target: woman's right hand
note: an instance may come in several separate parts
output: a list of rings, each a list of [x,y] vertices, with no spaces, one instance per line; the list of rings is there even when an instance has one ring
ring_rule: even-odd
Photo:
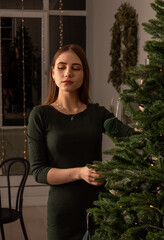
[[[85,181],[90,184],[95,186],[99,186],[105,183],[103,182],[105,181],[99,181],[95,179],[98,178],[101,176],[101,172],[97,172],[93,169],[91,169],[85,166],[86,167],[83,167],[79,168],[79,178]]]
[[[104,182],[105,181],[100,181],[94,180],[97,178],[101,176],[101,172],[97,172],[93,169],[91,169],[85,166],[86,167],[81,167],[64,169],[52,168],[48,171],[47,176],[47,182],[51,185],[56,185],[63,184],[79,180],[83,180],[90,184],[95,186],[99,186],[103,184]]]

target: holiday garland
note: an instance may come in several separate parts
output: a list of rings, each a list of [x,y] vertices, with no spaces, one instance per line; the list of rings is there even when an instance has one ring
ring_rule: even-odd
[[[137,50],[138,45],[137,40],[138,25],[137,16],[135,9],[131,7],[128,3],[123,3],[119,8],[117,13],[115,15],[115,22],[111,30],[112,32],[111,51],[110,49],[111,63],[112,70],[109,74],[108,82],[112,82],[117,91],[120,92],[120,87],[122,83],[125,83],[126,75],[129,66],[135,66],[137,62],[138,48]]]

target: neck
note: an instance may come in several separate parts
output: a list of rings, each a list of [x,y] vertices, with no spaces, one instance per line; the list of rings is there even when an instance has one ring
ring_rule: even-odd
[[[76,94],[70,93],[72,94],[68,93],[67,93],[63,95],[59,94],[57,99],[55,103],[54,104],[61,110],[66,113],[75,114],[80,111],[86,108],[86,105],[81,102],[78,95]]]

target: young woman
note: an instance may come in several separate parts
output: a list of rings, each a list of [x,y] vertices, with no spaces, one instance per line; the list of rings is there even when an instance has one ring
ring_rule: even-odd
[[[96,104],[91,104],[89,98],[89,68],[85,54],[81,47],[77,45],[66,45],[55,54],[51,65],[49,94],[45,104],[34,107],[29,117],[28,130],[29,153],[32,172],[37,182],[50,184],[48,203],[47,228],[48,236],[48,240],[81,240],[86,232],[86,210],[93,206],[93,202],[97,199],[99,192],[103,190],[103,182],[95,180],[102,174],[86,167],[86,164],[91,164],[95,161],[102,161],[102,133],[107,130],[112,134],[119,137],[128,135],[130,128],[124,125],[117,119],[106,109]],[[94,224],[90,222],[90,232],[94,233]],[[104,124],[105,120],[107,129],[105,131]]]

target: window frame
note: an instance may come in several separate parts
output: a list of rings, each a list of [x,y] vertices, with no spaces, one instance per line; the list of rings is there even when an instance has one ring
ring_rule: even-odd
[[[41,10],[28,10],[8,9],[1,9],[0,14],[0,18],[4,17],[23,18],[40,18],[41,20],[41,104],[43,104],[47,96],[48,89],[49,67],[50,63],[49,59],[50,59],[49,39],[50,35],[49,30],[49,17],[52,16],[85,16],[86,18],[86,25],[87,23],[87,0],[86,1],[86,10],[49,10],[49,1],[45,0],[43,0],[43,9]],[[3,129],[17,129],[24,128],[24,126],[3,126],[2,124],[3,120],[2,111],[2,74],[0,76],[0,128]],[[1,53],[0,54],[0,73],[2,73],[2,64]],[[87,28],[86,30],[86,52],[87,50]],[[0,36],[0,45],[1,43],[1,35]],[[1,30],[0,33],[1,34]]]
[[[2,11],[0,14],[0,18],[3,17],[22,18],[40,18],[41,20],[41,36],[45,36],[41,38],[41,60],[42,58],[41,65],[41,84],[42,88],[41,93],[41,98],[43,102],[44,100],[46,95],[47,87],[48,89],[47,82],[47,71],[49,64],[49,59],[48,55],[49,51],[48,36],[48,27],[46,28],[43,26],[46,25],[48,26],[48,18],[47,14],[43,11],[43,12],[36,10],[33,11],[25,10],[23,12],[19,10],[2,10]],[[0,127],[4,129],[24,128],[24,126],[3,126],[2,124],[3,118],[1,117],[0,120]],[[2,112],[2,74],[0,77],[0,90],[1,88],[0,95],[0,100],[1,98],[0,105],[0,117],[3,113]],[[0,74],[2,71],[2,64],[1,53],[0,56]],[[47,53],[44,52],[43,49],[47,49]]]

